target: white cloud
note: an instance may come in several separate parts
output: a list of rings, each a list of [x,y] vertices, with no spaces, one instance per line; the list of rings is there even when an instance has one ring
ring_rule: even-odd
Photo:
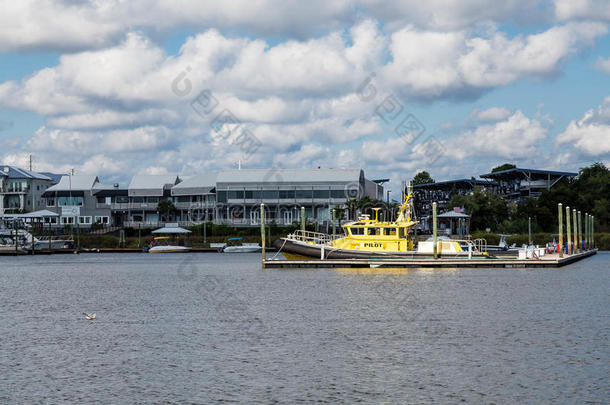
[[[459,1],[429,0],[424,2],[417,0],[312,0],[305,2],[297,0],[226,0],[219,2],[192,0],[160,0],[152,2],[148,0],[92,0],[75,2],[70,0],[31,0],[7,1],[1,2],[0,27],[0,52],[34,49],[69,51],[106,47],[115,44],[134,28],[154,37],[166,36],[186,27],[198,31],[216,28],[225,33],[243,33],[259,37],[287,37],[301,39],[319,36],[355,23],[364,14],[383,21],[389,33],[411,25],[426,30],[447,31],[505,23],[527,24],[577,20],[610,20],[610,12],[606,0],[507,0],[490,5],[488,0],[463,0]]]
[[[462,160],[469,157],[495,157],[501,159],[517,159],[526,157],[535,152],[539,143],[547,138],[548,130],[542,123],[537,120],[526,117],[521,111],[518,110],[505,119],[491,124],[482,124],[473,129],[460,133],[450,139],[447,143],[447,154],[457,159]]]
[[[560,20],[582,19],[593,20],[601,20],[610,21],[610,7],[607,0],[554,0],[556,18]]]
[[[580,120],[574,120],[570,122],[564,132],[557,136],[558,143],[564,144],[573,145],[583,154],[588,156],[599,157],[610,154],[610,96],[605,98],[602,104],[595,109],[588,110]]]
[[[509,109],[501,107],[493,107],[482,111],[478,111],[476,114],[477,119],[481,121],[499,121],[504,120],[510,116],[511,112]]]
[[[407,27],[393,34],[390,48],[393,59],[385,68],[385,75],[391,83],[406,88],[408,92],[424,97],[434,98],[459,94],[465,95],[479,93],[486,89],[506,85],[526,76],[543,77],[553,75],[558,72],[562,62],[584,47],[591,46],[595,38],[607,33],[607,27],[600,23],[570,23],[565,25],[553,27],[544,32],[523,37],[519,36],[511,39],[501,32],[493,32],[488,38],[471,36],[465,31],[441,32],[419,31],[412,27]]]
[[[610,74],[610,58],[605,59],[601,58],[599,58],[599,59],[596,63],[595,67],[599,70],[607,74]]]

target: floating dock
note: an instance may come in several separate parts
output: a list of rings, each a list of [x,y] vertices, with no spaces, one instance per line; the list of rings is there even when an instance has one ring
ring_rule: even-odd
[[[423,258],[391,259],[352,259],[302,260],[264,260],[262,264],[264,268],[556,268],[565,266],[595,255],[598,249],[571,255],[566,255],[561,259],[558,254],[546,255],[539,259],[532,259],[520,260],[516,258],[501,257],[495,258],[476,258],[470,259],[466,258],[444,257],[437,259],[427,257]]]

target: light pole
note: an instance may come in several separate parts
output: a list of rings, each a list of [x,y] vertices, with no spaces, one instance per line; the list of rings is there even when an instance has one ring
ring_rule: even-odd
[[[391,220],[390,215],[391,217],[390,199],[390,195],[392,191],[393,190],[387,190],[386,195],[387,212],[386,221],[390,222],[389,221]]]

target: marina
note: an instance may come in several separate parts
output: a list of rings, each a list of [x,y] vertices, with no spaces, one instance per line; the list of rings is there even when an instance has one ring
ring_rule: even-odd
[[[572,264],[597,254],[597,249],[561,258],[556,254],[548,255],[538,260],[511,258],[475,258],[471,259],[455,257],[431,258],[412,257],[400,259],[395,258],[385,259],[381,258],[361,259],[338,259],[316,260],[263,260],[263,267],[268,268],[540,268],[561,267]]]

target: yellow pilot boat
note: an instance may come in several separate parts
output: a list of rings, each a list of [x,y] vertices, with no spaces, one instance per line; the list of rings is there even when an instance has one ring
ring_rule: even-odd
[[[399,210],[396,221],[379,221],[377,207],[374,219],[367,215],[361,215],[357,220],[343,225],[344,234],[334,236],[322,233],[299,230],[274,242],[274,246],[280,250],[288,260],[295,260],[315,258],[324,259],[373,258],[397,258],[412,257],[416,255],[428,256],[433,254],[433,242],[421,242],[418,251],[414,250],[414,241],[413,230],[419,223],[414,217],[413,196],[409,187],[409,191]],[[454,255],[472,254],[474,250],[469,248],[469,252],[465,252],[462,248],[459,241],[449,240],[440,240],[437,245],[438,252]]]

